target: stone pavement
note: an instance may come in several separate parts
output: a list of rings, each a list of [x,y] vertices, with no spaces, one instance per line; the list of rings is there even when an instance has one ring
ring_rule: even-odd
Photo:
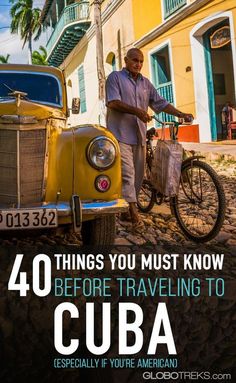
[[[227,141],[222,141],[206,143],[199,143],[181,142],[181,143],[185,149],[189,151],[193,150],[197,153],[201,153],[202,154],[209,160],[215,160],[219,159],[224,160],[229,160],[236,161],[236,140],[225,140]]]
[[[168,203],[164,203],[160,206],[155,204],[151,212],[145,214],[141,214],[142,220],[146,228],[142,231],[133,233],[131,223],[117,220],[117,237],[115,243],[117,245],[144,245],[148,242],[154,245],[164,245],[167,243],[181,244],[184,248],[194,246],[198,249],[199,244],[194,244],[186,239],[178,226],[175,218],[172,214]],[[226,199],[226,211],[225,220],[222,228],[217,236],[205,245],[207,249],[214,252],[216,248],[220,251],[232,250],[236,256],[236,195],[235,191],[236,179],[236,166],[234,161],[224,160],[221,158],[214,161],[209,161],[209,163],[217,173],[223,185]]]

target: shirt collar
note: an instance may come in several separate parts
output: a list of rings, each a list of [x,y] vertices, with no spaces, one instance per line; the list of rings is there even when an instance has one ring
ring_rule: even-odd
[[[131,74],[127,69],[128,68],[123,67],[125,68],[122,68],[122,72],[126,74],[130,79],[134,80]],[[137,79],[140,80],[138,79],[142,80],[143,78],[142,74],[140,73],[139,72]]]

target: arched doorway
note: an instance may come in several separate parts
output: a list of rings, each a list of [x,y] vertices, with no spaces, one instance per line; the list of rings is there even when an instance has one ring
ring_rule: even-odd
[[[200,140],[203,142],[220,140],[226,138],[226,132],[223,128],[221,121],[221,112],[223,107],[227,102],[236,103],[235,94],[236,63],[235,60],[235,45],[233,23],[233,19],[230,11],[207,18],[194,27],[191,35],[195,94],[196,103],[197,119],[199,123],[200,133]]]

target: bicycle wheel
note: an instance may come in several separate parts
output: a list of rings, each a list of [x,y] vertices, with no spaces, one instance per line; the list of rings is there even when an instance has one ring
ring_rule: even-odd
[[[196,242],[206,242],[214,238],[218,233],[224,221],[226,205],[224,191],[218,176],[214,170],[207,164],[198,160],[194,160],[192,163],[188,162],[183,165],[181,172],[181,180],[178,195],[170,199],[171,207],[179,225],[186,237]]]
[[[156,199],[155,198],[155,192],[151,184],[148,180],[144,180],[139,194],[137,200],[137,205],[140,211],[144,213],[146,213],[150,211],[153,207]]]

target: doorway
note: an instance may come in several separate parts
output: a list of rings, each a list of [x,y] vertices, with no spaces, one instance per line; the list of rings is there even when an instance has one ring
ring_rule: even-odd
[[[200,20],[192,29],[190,33],[191,50],[192,54],[194,90],[195,96],[195,104],[196,116],[195,120],[199,127],[199,136],[200,142],[209,142],[217,140],[216,112],[215,97],[214,98],[215,90],[213,80],[212,61],[216,61],[211,57],[210,36],[209,31],[217,29],[221,23],[230,26],[230,45],[226,48],[231,47],[231,61],[230,66],[233,67],[233,76],[231,73],[231,84],[235,87],[236,77],[236,50],[234,24],[234,16],[232,11],[225,11],[210,15]],[[225,66],[225,62],[224,59],[221,63],[224,68]],[[231,100],[235,99],[235,89],[234,87],[234,94]],[[222,59],[222,51],[221,53],[221,61]],[[217,80],[223,82],[219,78]],[[229,92],[227,88],[225,92]],[[220,71],[218,74],[222,74]]]
[[[235,87],[234,78],[233,61],[231,41],[231,36],[229,23],[229,19],[225,19],[225,20],[212,26],[204,33],[203,38],[206,68],[207,84],[211,132],[212,140],[214,141],[227,139],[227,131],[225,126],[222,122],[222,108],[228,103],[235,105],[236,102],[235,97]]]

